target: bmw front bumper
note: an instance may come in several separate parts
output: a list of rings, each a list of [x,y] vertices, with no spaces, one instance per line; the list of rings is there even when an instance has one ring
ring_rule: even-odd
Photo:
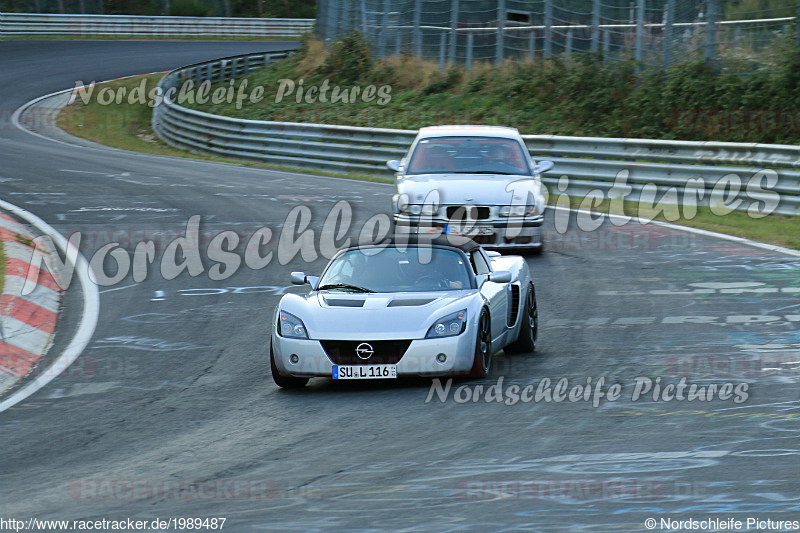
[[[487,249],[498,249],[541,248],[543,244],[542,225],[545,217],[542,215],[537,217],[515,218],[499,220],[476,220],[473,228],[491,228],[491,232],[480,231],[470,238]],[[419,227],[435,229],[440,227],[444,233],[449,233],[448,220],[429,217],[424,217],[401,214],[395,214],[396,231],[402,233],[417,233]]]

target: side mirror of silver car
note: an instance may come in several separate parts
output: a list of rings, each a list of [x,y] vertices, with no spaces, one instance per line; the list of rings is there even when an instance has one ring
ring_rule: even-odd
[[[535,170],[535,172],[539,173],[543,173],[548,171],[552,169],[554,167],[554,163],[551,161],[541,161],[536,165]]]
[[[308,282],[307,277],[304,272],[292,272],[290,276],[291,283],[295,285],[304,285]]]
[[[391,170],[395,172],[399,172],[400,171],[402,167],[399,160],[391,160],[387,162],[387,167]]]
[[[508,283],[512,280],[512,276],[511,272],[507,271],[496,271],[489,274],[489,281],[497,283]]]

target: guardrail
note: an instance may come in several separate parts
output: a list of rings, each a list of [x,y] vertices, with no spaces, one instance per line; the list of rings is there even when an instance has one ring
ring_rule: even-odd
[[[522,135],[533,158],[552,160],[556,166],[542,177],[546,184],[554,186],[562,175],[569,176],[569,194],[584,195],[596,189],[608,195],[621,171],[627,171],[627,184],[633,189],[625,199],[638,201],[643,191],[657,190],[657,198],[674,187],[679,198],[687,191],[699,196],[701,205],[740,198],[744,201],[736,209],[747,209],[755,201],[774,202],[774,193],[781,195],[775,213],[800,215],[800,150],[800,146],[733,143]],[[237,119],[195,111],[166,100],[154,108],[152,123],[158,138],[173,146],[201,153],[325,171],[362,173],[387,177],[393,175],[385,166],[386,161],[404,156],[417,131]],[[285,51],[232,57],[180,68],[164,76],[159,84],[164,94],[190,80],[196,85],[205,80],[216,82],[241,78],[251,71],[286,57],[292,51]],[[777,182],[771,184],[763,169],[775,170]],[[753,186],[754,181],[762,188],[769,189],[766,193]]]
[[[85,36],[127,36],[188,37],[192,36],[279,37],[299,37],[313,29],[315,19],[245,18],[194,17],[88,15],[37,14],[27,13],[0,13],[0,37],[7,35],[62,35]]]

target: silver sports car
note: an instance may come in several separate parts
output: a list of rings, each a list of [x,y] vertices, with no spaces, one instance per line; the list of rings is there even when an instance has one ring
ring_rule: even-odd
[[[485,376],[489,370],[493,354],[498,351],[530,353],[534,350],[537,337],[538,317],[534,285],[526,263],[520,256],[501,256],[495,252],[487,252],[471,240],[450,236],[423,240],[411,236],[409,241],[342,249],[329,263],[320,277],[308,276],[301,272],[293,272],[291,277],[294,284],[311,284],[312,290],[304,295],[284,294],[275,312],[270,347],[270,363],[274,381],[281,387],[303,387],[312,376],[337,379],[389,379],[404,376]]]

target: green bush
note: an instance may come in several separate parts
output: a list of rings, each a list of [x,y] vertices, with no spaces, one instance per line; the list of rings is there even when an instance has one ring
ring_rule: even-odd
[[[196,0],[172,0],[170,4],[170,16],[195,17],[204,17],[209,16],[209,11],[206,6]]]
[[[332,44],[330,52],[326,60],[317,70],[319,74],[335,78],[336,83],[351,84],[367,77],[372,68],[369,46],[361,33],[354,32],[344,36]]]

